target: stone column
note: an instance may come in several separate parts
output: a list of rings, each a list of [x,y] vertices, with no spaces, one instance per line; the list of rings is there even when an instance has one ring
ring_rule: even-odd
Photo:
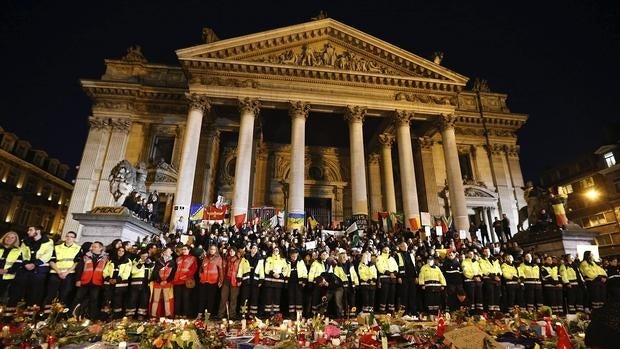
[[[420,228],[420,218],[417,189],[416,184],[415,171],[413,163],[413,155],[410,128],[410,122],[413,116],[413,112],[402,110],[397,110],[395,114],[395,123],[397,135],[400,175],[401,181],[403,206],[405,225],[409,227],[414,231]]]
[[[104,162],[100,173],[98,186],[93,207],[100,206],[114,206],[114,199],[110,192],[108,177],[111,171],[119,162],[125,158],[125,153],[128,140],[128,137],[132,122],[126,118],[111,118],[108,125],[110,130],[109,138]]]
[[[366,111],[366,107],[352,106],[348,106],[345,114],[345,118],[349,124],[350,147],[352,198],[352,215],[364,215],[368,216],[368,201],[366,189],[365,165],[364,152],[363,127],[363,121]]]
[[[506,145],[506,151],[509,176],[511,180],[515,202],[509,214],[504,209],[504,213],[507,213],[510,223],[511,234],[514,236],[517,231],[517,226],[519,222],[519,210],[527,205],[524,196],[524,192],[522,188],[525,187],[519,159],[520,145]]]
[[[369,187],[370,197],[370,205],[371,215],[372,219],[379,218],[375,216],[382,210],[381,176],[380,173],[380,167],[379,163],[380,155],[377,153],[373,153],[369,155],[368,166]]]
[[[184,227],[184,233],[187,229],[187,226],[194,182],[195,170],[203,118],[210,108],[210,103],[206,97],[198,94],[185,94],[189,101],[189,111],[185,128],[180,164],[177,181],[177,185],[174,200],[174,204],[170,226],[170,231],[174,232],[176,224],[181,218],[185,222]]]
[[[249,189],[251,173],[253,138],[254,126],[255,118],[259,111],[260,105],[259,101],[248,98],[239,101],[240,117],[240,124],[239,135],[236,152],[236,156],[235,173],[232,206],[232,218],[234,223],[238,219],[242,221],[246,221],[249,202]]]
[[[438,124],[441,134],[448,182],[451,210],[451,214],[457,231],[462,230],[468,231],[469,225],[469,221],[467,211],[462,177],[459,163],[454,126],[456,118],[453,114],[442,114],[438,119]]]
[[[296,101],[289,104],[289,114],[292,120],[291,137],[290,171],[289,180],[289,195],[288,202],[289,214],[288,225],[292,228],[299,228],[304,225],[304,217],[305,213],[304,206],[304,187],[305,175],[304,171],[305,149],[305,123],[309,113],[310,107],[309,105],[300,101]]]
[[[394,136],[388,133],[384,133],[379,135],[378,139],[382,146],[383,174],[383,181],[385,192],[385,206],[383,206],[389,214],[396,212],[396,201],[392,159],[392,145],[394,141]]]
[[[109,134],[109,120],[101,118],[89,117],[89,123],[90,127],[73,190],[69,204],[66,221],[63,227],[63,234],[69,231],[75,231],[80,237],[80,226],[78,221],[72,218],[72,213],[83,213],[93,208],[94,197],[101,172],[96,169],[103,167],[103,162],[105,158],[105,151],[107,146]]]

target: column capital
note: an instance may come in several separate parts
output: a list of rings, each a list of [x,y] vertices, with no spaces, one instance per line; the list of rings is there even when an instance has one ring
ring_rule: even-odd
[[[102,118],[98,117],[90,116],[88,121],[91,129],[103,129],[109,127],[109,120],[111,119],[106,118]]]
[[[389,133],[382,133],[378,136],[378,140],[381,145],[385,147],[391,148],[391,147],[395,140],[395,136]]]
[[[502,144],[492,143],[493,144],[485,145],[485,149],[492,155],[503,155],[506,150],[505,145]]]
[[[189,103],[190,110],[193,109],[202,111],[204,115],[205,114],[211,109],[211,104],[209,100],[206,96],[195,93],[185,93],[185,95]]]
[[[517,158],[519,157],[520,149],[520,145],[515,145],[506,145],[505,147],[505,151],[509,158]]]
[[[379,163],[380,158],[380,154],[378,153],[370,153],[368,159],[368,164],[371,165],[378,165]]]
[[[293,118],[302,118],[306,119],[308,117],[310,109],[310,104],[306,102],[298,101],[289,101],[289,115]]]
[[[430,137],[422,136],[424,137],[419,137],[416,139],[417,143],[421,149],[425,150],[429,150],[433,147],[434,143],[434,140]]]
[[[129,133],[132,123],[132,121],[128,119],[121,118],[118,118],[114,119],[110,119],[109,124],[111,128],[112,131],[118,131],[122,133]]]
[[[406,110],[396,110],[393,117],[395,125],[398,126],[408,126],[413,118],[414,114],[414,112]]]
[[[247,97],[239,100],[239,109],[241,113],[247,112],[251,113],[256,116],[259,113],[260,109],[260,102],[258,99],[254,99]]]
[[[443,113],[438,116],[435,120],[436,125],[439,129],[442,132],[448,129],[453,128],[457,118],[454,114],[450,113]]]
[[[362,123],[366,113],[367,109],[366,107],[360,106],[355,106],[347,105],[344,117],[349,123]]]

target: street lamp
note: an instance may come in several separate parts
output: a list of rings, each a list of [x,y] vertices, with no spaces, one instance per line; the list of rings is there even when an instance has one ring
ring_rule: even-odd
[[[591,201],[596,201],[600,196],[601,195],[599,191],[593,188],[585,192],[584,194],[587,199]]]

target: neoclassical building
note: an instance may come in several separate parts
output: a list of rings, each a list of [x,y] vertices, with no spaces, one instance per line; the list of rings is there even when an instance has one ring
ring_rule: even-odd
[[[81,80],[84,89],[93,102],[90,129],[69,209],[70,212],[85,212],[96,206],[109,206],[114,202],[108,191],[108,173],[121,159],[147,164],[147,189],[160,192],[162,216],[169,223],[188,218],[190,203],[212,203],[219,194],[231,202],[232,217],[250,219],[254,206],[272,206],[286,210],[294,224],[311,214],[324,224],[376,216],[377,212],[402,212],[406,223],[416,226],[424,215],[451,217],[458,229],[469,230],[470,220],[487,222],[506,213],[515,231],[519,208],[525,206],[516,132],[527,120],[527,116],[509,111],[505,94],[490,92],[485,83],[477,83],[473,90],[465,90],[468,78],[441,66],[440,56],[430,61],[335,20],[328,18],[219,41],[214,32],[205,27],[203,44],[176,51],[179,64],[174,66],[149,63],[137,48],[131,48],[123,59],[105,61],[107,69],[100,79]],[[64,230],[79,230],[79,223],[69,218]]]

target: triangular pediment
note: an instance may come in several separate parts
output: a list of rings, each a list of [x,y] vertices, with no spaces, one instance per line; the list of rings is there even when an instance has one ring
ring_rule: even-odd
[[[467,78],[444,67],[335,20],[328,18],[310,22],[214,42],[179,50],[176,52],[181,62],[194,61],[240,62],[246,64],[251,64],[301,68],[303,69],[357,73],[405,78],[425,81],[427,85],[434,83],[456,86],[458,90],[466,84]]]

